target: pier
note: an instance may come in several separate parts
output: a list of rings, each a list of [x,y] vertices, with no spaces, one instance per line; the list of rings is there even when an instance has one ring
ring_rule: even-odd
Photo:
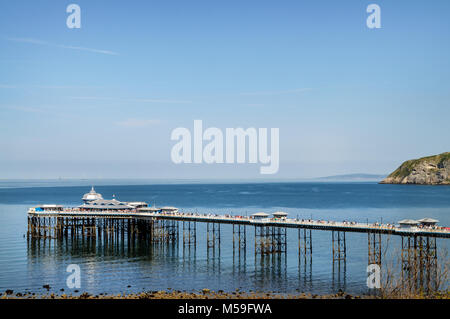
[[[352,253],[347,250],[346,236],[348,232],[367,233],[368,265],[376,264],[381,266],[383,257],[382,248],[382,236],[401,236],[401,271],[402,279],[415,289],[422,286],[431,291],[437,276],[438,261],[436,238],[450,238],[450,228],[436,226],[437,220],[426,218],[418,221],[408,220],[399,221],[397,225],[391,224],[328,221],[307,219],[296,219],[288,218],[288,214],[283,212],[275,212],[271,214],[261,212],[248,216],[235,216],[227,214],[205,214],[182,212],[173,207],[153,208],[142,202],[127,203],[111,200],[83,198],[86,204],[73,208],[68,208],[58,205],[45,205],[29,209],[27,239],[32,240],[81,240],[87,244],[99,241],[106,243],[120,242],[130,244],[134,243],[183,245],[183,249],[197,248],[197,236],[205,236],[207,253],[220,254],[220,246],[225,242],[232,244],[233,250],[233,257],[244,258],[247,251],[249,237],[253,239],[255,257],[266,258],[265,256],[287,256],[287,229],[295,229],[298,233],[298,254],[299,266],[311,269],[313,246],[313,232],[322,231],[330,233],[333,279],[335,274],[339,280],[345,272],[347,254]],[[222,238],[224,226],[232,228],[232,238]],[[206,232],[198,235],[197,226],[200,223],[206,224]],[[254,236],[247,236],[251,231]]]
[[[43,232],[50,225],[54,226],[58,229],[65,226],[65,222],[69,220],[73,223],[80,221],[85,225],[94,221],[113,221],[117,220],[140,221],[147,223],[155,223],[156,227],[169,228],[170,221],[175,222],[182,222],[187,223],[189,227],[198,222],[208,223],[214,227],[218,224],[227,224],[249,226],[261,229],[265,228],[266,233],[262,232],[261,236],[266,237],[273,237],[273,232],[267,233],[268,228],[290,228],[331,231],[332,233],[337,232],[354,232],[374,234],[387,234],[401,236],[444,238],[450,238],[450,228],[441,227],[437,228],[426,228],[412,227],[404,228],[389,224],[346,222],[314,220],[309,219],[305,220],[282,218],[264,216],[260,219],[257,212],[254,216],[239,216],[208,214],[173,212],[142,212],[135,210],[117,212],[113,211],[108,212],[100,211],[85,211],[78,209],[63,209],[61,210],[28,211],[30,231],[29,235],[36,235],[34,231],[42,227]],[[101,223],[95,223],[90,226],[102,228]],[[341,241],[340,237],[336,236],[336,241]]]
[[[206,236],[208,253],[220,253],[220,247],[224,242],[221,229],[225,227],[232,227],[233,256],[244,259],[247,249],[247,232],[254,231],[254,257],[265,258],[270,255],[279,257],[287,254],[287,228],[298,229],[298,256],[300,265],[311,272],[313,244],[313,231],[328,231],[330,235],[332,255],[332,269],[333,281],[340,283],[344,281],[347,253],[346,232],[367,233],[368,263],[382,265],[382,235],[401,236],[401,254],[402,280],[413,290],[433,291],[437,276],[437,238],[450,238],[450,231],[446,228],[421,228],[413,226],[407,228],[391,225],[328,221],[290,219],[285,217],[281,218],[262,213],[257,213],[250,217],[240,216],[185,213],[176,211],[162,212],[141,212],[134,210],[117,212],[93,211],[84,211],[77,209],[63,209],[58,210],[28,211],[28,231],[27,236],[29,240],[80,240],[88,246],[100,240],[107,244],[120,242],[129,246],[138,241],[150,244],[182,244],[184,249],[196,249],[197,236]],[[206,234],[197,234],[197,223],[206,223]]]

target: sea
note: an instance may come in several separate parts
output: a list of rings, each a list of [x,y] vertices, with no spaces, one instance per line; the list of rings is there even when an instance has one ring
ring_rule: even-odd
[[[365,294],[374,291],[367,287],[368,235],[363,233],[346,232],[346,260],[338,265],[332,259],[332,235],[330,231],[312,230],[312,251],[308,258],[299,255],[298,230],[288,228],[286,253],[263,256],[255,253],[255,229],[250,226],[246,227],[247,246],[240,251],[233,249],[232,225],[221,225],[221,248],[207,249],[206,225],[197,223],[197,245],[185,247],[181,238],[179,244],[158,244],[138,243],[132,247],[125,245],[111,247],[99,242],[94,245],[47,240],[33,241],[27,240],[27,211],[29,207],[44,204],[60,204],[72,207],[80,205],[83,194],[89,192],[92,184],[105,199],[114,197],[122,201],[144,201],[153,207],[174,206],[184,212],[240,215],[244,216],[259,212],[286,211],[290,218],[343,221],[395,223],[400,220],[429,217],[439,220],[439,225],[450,226],[450,186],[396,185],[384,185],[373,182],[258,182],[251,183],[225,182],[202,183],[198,182],[152,183],[129,181],[33,181],[4,181],[0,182],[0,292],[10,289],[15,292],[33,292],[37,294],[57,293],[78,294],[85,292],[92,294],[117,294],[147,291],[174,290],[194,292],[205,288],[216,291],[269,292],[283,294],[309,293],[314,294],[331,294],[341,290],[351,294]],[[388,252],[382,257],[394,264],[400,255],[400,237],[383,235],[382,248]],[[80,270],[80,288],[68,287],[68,265],[78,265]],[[450,263],[446,252],[449,247],[449,239],[437,239],[440,265]]]

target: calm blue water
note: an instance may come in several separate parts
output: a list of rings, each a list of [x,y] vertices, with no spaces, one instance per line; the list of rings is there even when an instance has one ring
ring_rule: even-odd
[[[313,231],[313,247],[312,264],[299,264],[297,234],[296,230],[288,230],[288,256],[263,258],[254,256],[254,230],[250,226],[247,231],[247,251],[244,257],[233,256],[232,241],[232,225],[221,226],[222,242],[220,252],[207,251],[205,225],[197,225],[197,249],[184,250],[182,244],[178,246],[139,245],[131,247],[123,246],[104,246],[101,242],[92,247],[77,243],[52,242],[28,243],[26,237],[27,223],[26,214],[28,207],[39,204],[52,203],[73,206],[80,204],[82,195],[91,189],[87,186],[56,186],[52,183],[41,182],[32,185],[21,182],[8,183],[2,181],[0,189],[0,292],[10,288],[18,292],[47,292],[42,286],[48,284],[53,292],[64,288],[66,293],[74,292],[66,287],[67,265],[78,264],[81,269],[81,290],[93,293],[117,293],[147,290],[163,290],[168,288],[191,291],[206,288],[217,290],[232,291],[238,288],[247,291],[272,291],[286,293],[301,291],[316,293],[328,293],[343,289],[351,293],[366,293],[367,234],[347,233],[347,259],[345,271],[340,274],[332,272],[331,246],[331,232]],[[375,183],[262,183],[258,184],[221,184],[139,185],[135,186],[117,185],[97,186],[96,191],[103,194],[103,198],[111,198],[114,193],[120,201],[145,201],[157,206],[173,205],[183,211],[223,213],[243,215],[261,211],[272,212],[278,210],[286,211],[293,217],[335,220],[376,221],[393,222],[406,218],[418,219],[424,217],[431,217],[440,220],[440,225],[450,225],[450,187],[391,185],[379,185]],[[385,238],[393,257],[398,256],[399,238]],[[437,241],[440,248],[448,248],[448,240],[442,239]]]

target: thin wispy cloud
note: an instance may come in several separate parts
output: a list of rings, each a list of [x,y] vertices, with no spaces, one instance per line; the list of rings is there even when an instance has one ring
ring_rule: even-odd
[[[6,89],[17,88],[17,86],[12,85],[0,84],[0,88]]]
[[[192,101],[182,100],[161,99],[131,99],[130,101],[140,102],[147,103],[156,103],[181,104],[192,103]]]
[[[68,85],[20,85],[4,84],[0,84],[0,89],[36,89],[34,88],[41,89],[90,89],[103,88],[100,86],[88,86]]]
[[[38,106],[16,105],[0,105],[0,110],[8,110],[16,112],[24,113],[33,114],[41,118],[45,115],[45,118],[54,117],[70,119],[71,120],[80,118],[79,113],[74,113],[63,111],[60,107],[52,106]]]
[[[78,46],[66,45],[50,43],[45,41],[40,40],[31,38],[7,38],[5,39],[12,42],[25,43],[37,45],[43,45],[60,48],[74,50],[85,51],[95,53],[110,55],[119,55],[118,53],[113,51],[93,48],[84,47]]]
[[[24,43],[34,44],[45,45],[49,45],[49,43],[40,40],[29,38],[6,38],[8,41]]]
[[[86,86],[68,85],[40,85],[36,86],[32,86],[41,89],[85,89],[102,88],[99,86]]]
[[[275,95],[292,94],[306,92],[312,90],[311,88],[299,88],[297,89],[286,90],[274,91],[269,91],[249,92],[245,92],[240,94],[240,95],[245,96],[260,96]]]
[[[244,106],[253,107],[260,107],[265,106],[265,104],[251,103],[249,104],[244,104]]]
[[[41,108],[25,106],[13,106],[7,105],[9,106],[1,106],[0,108],[13,110],[16,111],[20,111],[30,113],[46,113],[49,111]]]
[[[179,104],[183,104],[192,103],[192,101],[183,100],[165,99],[127,99],[111,97],[103,97],[83,96],[79,96],[77,97],[70,97],[71,99],[82,100],[100,100],[111,101],[132,102],[153,103]]]
[[[138,127],[146,127],[155,125],[160,123],[160,121],[159,120],[147,119],[141,119],[131,118],[126,120],[118,122],[117,121],[117,125],[123,127],[135,128]]]
[[[67,49],[78,50],[91,52],[96,53],[111,55],[120,55],[117,53],[112,51],[90,48],[75,46],[59,45],[57,46],[63,48]]]

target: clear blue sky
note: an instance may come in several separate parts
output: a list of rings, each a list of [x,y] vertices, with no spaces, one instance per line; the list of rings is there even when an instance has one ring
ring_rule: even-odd
[[[362,172],[379,174],[388,173],[406,159],[450,151],[450,2],[446,0],[424,1],[365,1],[361,0],[331,1],[128,1],[78,0],[28,1],[16,0],[1,2],[0,16],[0,178],[54,178],[177,177],[181,178],[226,177],[258,177],[259,166],[184,165],[176,166],[170,162],[171,131],[178,126],[191,128],[195,119],[202,119],[205,127],[280,127],[280,171],[273,178],[298,178]],[[71,2],[81,6],[82,29],[66,28],[66,8]],[[381,8],[382,29],[366,28],[366,6],[376,2]]]

